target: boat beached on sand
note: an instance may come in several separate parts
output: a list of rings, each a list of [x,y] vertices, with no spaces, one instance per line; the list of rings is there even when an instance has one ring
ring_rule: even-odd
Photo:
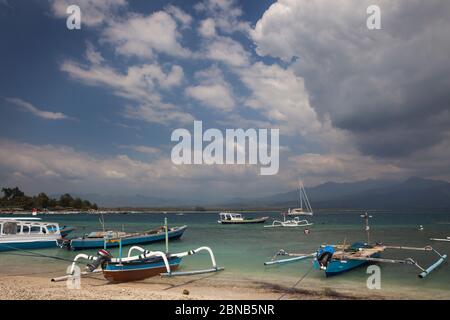
[[[247,218],[241,214],[239,213],[226,212],[222,212],[220,213],[219,214],[219,218],[218,223],[225,224],[249,224],[260,223],[264,223],[269,217]]]
[[[327,244],[320,246],[316,253],[304,254],[288,253],[284,250],[280,250],[272,260],[264,263],[266,265],[282,264],[309,259],[313,259],[313,267],[318,270],[324,271],[327,276],[337,275],[342,273],[372,262],[398,264],[405,264],[415,266],[420,270],[419,277],[424,278],[445,261],[448,255],[441,254],[430,246],[420,247],[396,246],[383,245],[382,243],[370,244],[369,232],[370,228],[368,222],[370,217],[367,213],[361,216],[365,219],[365,229],[367,233],[367,242],[363,243],[357,242],[350,245],[343,244],[339,245],[331,245]],[[401,259],[391,259],[381,258],[381,253],[389,249],[398,250],[409,250],[431,252],[435,253],[439,257],[436,262],[427,268],[420,266],[417,261],[411,258]],[[288,258],[276,260],[276,256],[288,256]]]
[[[126,257],[122,257],[122,249],[121,240],[119,240],[120,247],[119,252],[119,257],[115,258],[105,249],[99,250],[96,256],[83,254],[79,254],[75,257],[69,270],[68,275],[52,279],[52,281],[64,281],[74,275],[76,265],[80,259],[86,260],[90,262],[80,276],[87,275],[98,272],[102,272],[104,277],[111,282],[124,282],[141,280],[158,275],[165,276],[183,276],[210,273],[217,272],[225,269],[217,266],[213,252],[209,247],[203,246],[196,249],[178,253],[169,253],[167,220],[166,218],[165,233],[166,248],[165,252],[159,251],[150,251],[138,246],[134,246],[129,249]],[[195,270],[189,271],[176,271],[184,257],[196,254],[205,250],[210,256],[212,267],[208,269]],[[140,253],[136,255],[131,255],[136,251]]]

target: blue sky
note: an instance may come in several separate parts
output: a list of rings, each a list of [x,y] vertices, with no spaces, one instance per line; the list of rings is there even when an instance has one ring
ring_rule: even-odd
[[[400,0],[396,6],[384,1],[344,1],[337,3],[321,0],[240,1],[225,0],[175,1],[78,0],[19,1],[2,0],[0,4],[0,143],[0,179],[4,185],[18,185],[27,191],[123,194],[194,197],[201,195],[219,199],[245,195],[255,196],[290,190],[300,176],[308,186],[328,181],[352,181],[370,178],[403,178],[413,175],[450,180],[448,159],[449,131],[448,60],[449,46],[443,43],[449,26],[449,4],[445,1],[436,1],[432,4]],[[177,128],[192,129],[194,119],[202,120],[207,128],[280,128],[280,172],[274,177],[262,177],[254,166],[175,166],[170,162],[171,132]],[[383,16],[383,29],[372,32],[365,27],[366,7],[373,2],[380,4]],[[66,29],[67,5],[79,4],[82,12],[82,30]]]

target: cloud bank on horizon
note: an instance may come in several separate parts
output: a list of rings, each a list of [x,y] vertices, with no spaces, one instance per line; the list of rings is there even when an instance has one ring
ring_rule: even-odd
[[[234,1],[228,0],[173,1],[162,6],[146,1],[106,0],[52,0],[48,2],[6,2],[0,5],[0,39],[8,45],[0,56],[0,115],[0,179],[4,185],[18,185],[29,191],[125,194],[200,196],[221,199],[243,195],[255,196],[288,190],[296,185],[299,175],[308,186],[329,181],[352,181],[366,179],[417,176],[450,180],[450,41],[450,2],[445,0],[422,1],[418,0],[344,0],[336,2],[325,0]],[[275,176],[259,176],[257,167],[248,165],[174,165],[170,160],[170,132],[181,127],[192,130],[193,120],[202,120],[206,128],[280,128],[280,172]],[[71,31],[65,28],[66,9],[69,4],[78,4],[82,12],[82,29]],[[367,30],[365,9],[372,4],[381,6],[382,30]]]

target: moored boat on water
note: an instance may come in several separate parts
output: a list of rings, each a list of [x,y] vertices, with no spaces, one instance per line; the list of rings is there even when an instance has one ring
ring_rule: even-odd
[[[282,221],[280,220],[274,220],[271,225],[269,225],[263,226],[268,228],[283,227],[304,227],[311,226],[314,224],[309,222],[305,219],[301,221],[299,217],[295,217],[292,219],[286,219],[286,215],[283,215],[284,219]]]
[[[268,217],[246,218],[246,217],[239,213],[226,212],[223,212],[219,213],[219,218],[218,223],[225,224],[248,224],[259,223],[263,223],[270,217]]]
[[[110,231],[92,232],[82,237],[70,239],[67,239],[64,243],[65,246],[73,250],[77,250],[98,248],[111,247],[118,247],[120,242],[124,245],[132,245],[156,242],[165,240],[165,230],[163,226],[155,229],[143,232],[130,233],[117,231]],[[170,240],[179,239],[188,227],[185,225],[178,227],[173,227],[168,229],[168,237]],[[107,240],[105,245],[105,239]]]
[[[403,264],[415,266],[421,271],[418,276],[423,279],[444,262],[447,258],[447,254],[441,254],[430,246],[420,247],[396,246],[390,246],[379,243],[374,244],[370,244],[369,232],[370,228],[368,223],[371,216],[366,213],[363,217],[365,222],[365,230],[367,233],[367,242],[363,243],[357,242],[351,245],[342,244],[340,245],[322,245],[315,253],[305,254],[288,253],[282,249],[276,254],[272,260],[264,263],[266,265],[271,265],[289,263],[309,259],[313,259],[313,267],[318,270],[324,271],[326,276],[331,276],[343,273],[372,262],[396,264]],[[411,258],[401,259],[393,259],[381,258],[381,254],[387,250],[402,250],[432,252],[438,256],[438,260],[427,268],[420,266],[419,263]],[[288,256],[288,258],[276,260],[276,256]]]
[[[23,250],[57,247],[58,241],[61,237],[60,228],[57,222],[42,222],[40,218],[0,218],[0,251]]]
[[[298,216],[302,215],[311,216],[313,215],[313,211],[304,187],[303,183],[299,180],[299,205],[301,205],[297,208],[293,208],[293,209],[289,208],[287,212],[283,213],[286,215],[291,216]]]

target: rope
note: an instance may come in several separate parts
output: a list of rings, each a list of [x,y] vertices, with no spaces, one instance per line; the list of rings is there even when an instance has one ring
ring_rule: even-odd
[[[311,266],[303,276],[290,288],[289,287],[289,291],[293,290],[300,282],[304,280],[309,273],[310,273],[313,268],[313,265],[311,265]],[[288,294],[288,292],[286,292],[282,294],[277,300],[281,300],[282,298]]]
[[[2,246],[7,247],[11,249],[28,253],[27,255],[18,254],[16,253],[3,252],[0,254],[13,255],[32,256],[36,257],[53,259],[58,260],[69,262],[74,262],[74,260],[49,255],[41,254],[23,249],[12,246],[6,245],[7,244],[2,244]]]

